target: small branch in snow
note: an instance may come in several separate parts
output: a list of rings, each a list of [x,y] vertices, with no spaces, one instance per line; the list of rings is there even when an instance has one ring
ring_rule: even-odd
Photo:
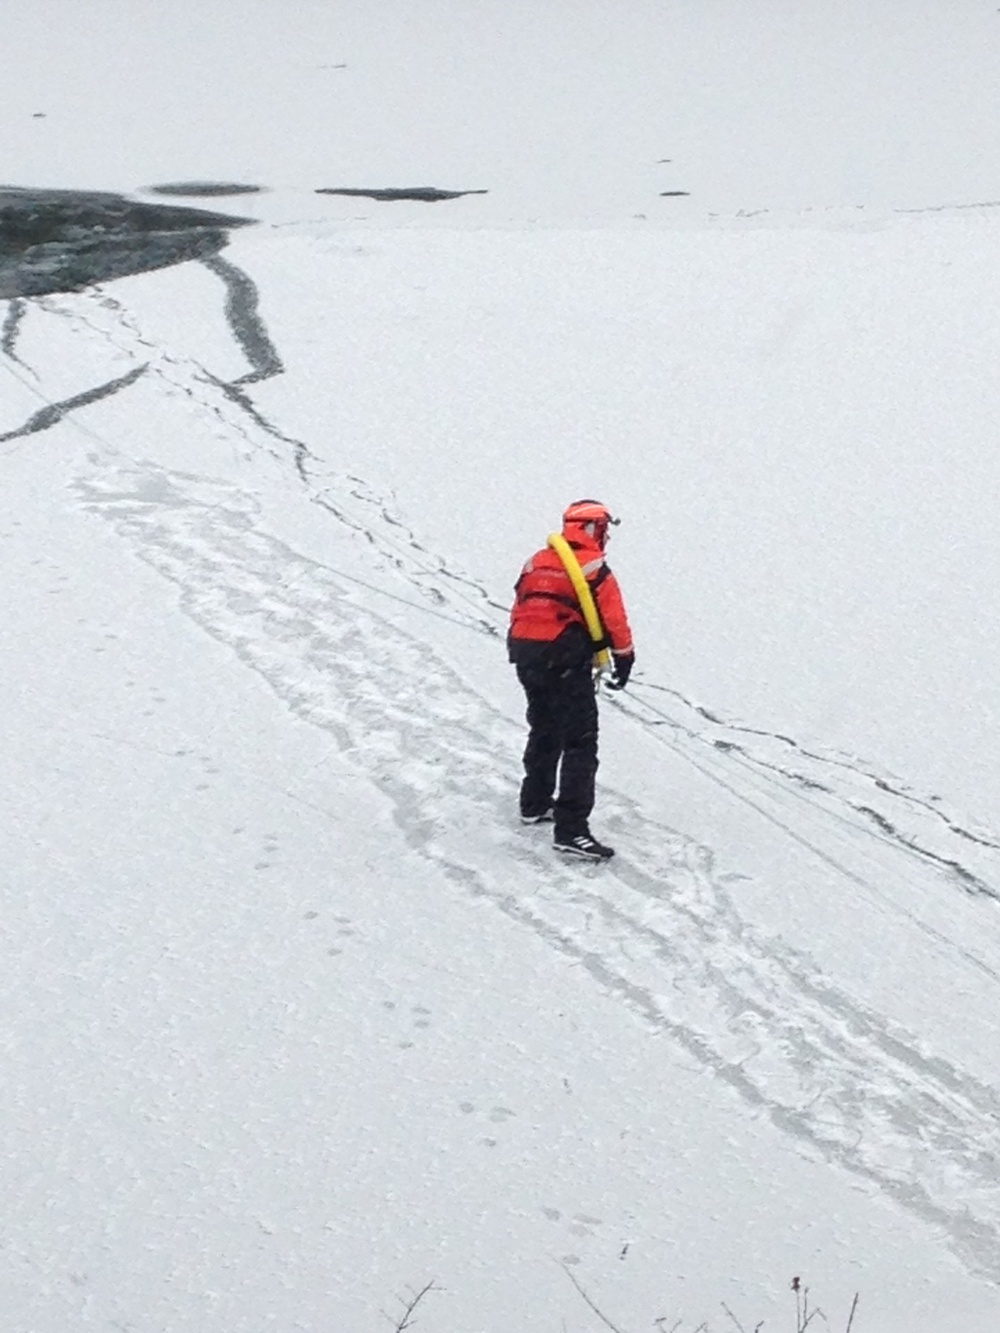
[[[623,1333],[620,1329],[602,1312],[579,1282],[571,1270],[564,1262],[561,1266],[581,1297],[592,1311],[613,1333]]]
[[[740,1333],[746,1333],[745,1328],[737,1317],[725,1302],[721,1302],[722,1308]],[[753,1333],[759,1333],[763,1327],[763,1321],[759,1321],[754,1328]]]
[[[408,1300],[397,1298],[404,1307],[400,1317],[388,1315],[384,1316],[393,1324],[394,1333],[402,1333],[414,1326],[416,1321],[413,1317],[418,1307],[427,1295],[434,1290],[440,1290],[432,1279],[420,1290],[412,1294]]]
[[[809,1310],[809,1288],[802,1285],[799,1276],[792,1278],[791,1287],[796,1297],[796,1333],[803,1333],[817,1317],[825,1323],[829,1323],[825,1315],[819,1307]]]
[[[737,1317],[724,1301],[722,1304],[722,1308],[732,1322],[740,1333],[746,1333],[746,1331]]]

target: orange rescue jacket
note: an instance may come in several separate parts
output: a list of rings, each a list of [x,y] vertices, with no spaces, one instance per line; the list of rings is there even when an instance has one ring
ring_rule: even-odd
[[[588,660],[593,655],[594,647],[574,588],[558,554],[548,546],[534,554],[526,563],[516,584],[508,637],[509,656],[512,662],[544,661],[552,665],[571,665]],[[598,542],[570,541],[589,585],[605,632],[606,645],[615,653],[631,653],[633,649],[631,632],[621,592],[615,577],[605,562],[604,554]]]

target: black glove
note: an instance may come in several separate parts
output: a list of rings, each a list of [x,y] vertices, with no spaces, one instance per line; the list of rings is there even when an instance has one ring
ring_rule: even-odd
[[[612,676],[606,680],[606,687],[611,690],[621,690],[625,688],[631,673],[635,658],[633,651],[621,653],[613,653],[614,669]]]

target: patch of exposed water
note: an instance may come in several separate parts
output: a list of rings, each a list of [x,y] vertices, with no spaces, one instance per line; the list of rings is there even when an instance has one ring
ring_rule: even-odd
[[[136,201],[111,193],[2,187],[0,191],[0,298],[16,299],[79,290],[100,282],[217,254],[227,245],[231,228],[249,225],[252,220],[196,209]]]

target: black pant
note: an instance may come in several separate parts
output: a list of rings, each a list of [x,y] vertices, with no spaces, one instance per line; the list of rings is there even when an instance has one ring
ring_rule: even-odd
[[[544,813],[552,804],[558,772],[559,792],[554,808],[556,836],[571,837],[586,831],[595,796],[595,778],[598,765],[598,710],[590,659],[581,665],[563,669],[532,664],[517,666],[517,674],[527,696],[528,741],[523,758],[525,774],[520,793],[521,811],[527,815]]]

